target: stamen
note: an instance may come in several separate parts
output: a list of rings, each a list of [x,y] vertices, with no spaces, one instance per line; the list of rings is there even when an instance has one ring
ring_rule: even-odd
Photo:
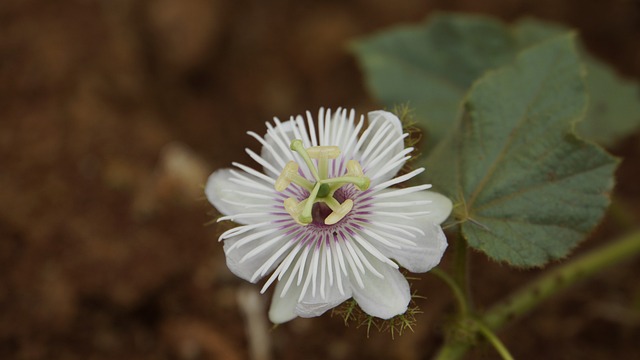
[[[347,169],[347,176],[349,176],[360,177],[364,175],[363,172],[362,168],[359,162],[355,160],[349,160],[346,165]]]
[[[361,176],[363,177],[346,176],[342,176],[344,177],[340,177],[322,180],[322,184],[333,184],[334,186],[332,187],[334,190],[346,184],[350,183],[355,185],[359,190],[363,191],[368,189],[370,185],[370,179],[367,177]]]
[[[321,185],[318,181],[313,189],[310,195],[306,200],[306,204],[304,204],[304,207],[298,219],[300,223],[307,224],[311,223],[313,219],[312,216],[312,211],[313,205],[316,201],[317,195]]]
[[[335,159],[339,156],[340,152],[339,147],[335,146],[314,146],[306,149],[310,157],[314,159]]]
[[[347,173],[341,177],[328,179],[328,159],[336,160],[341,153],[338,146],[313,146],[308,148],[304,147],[302,140],[296,139],[290,143],[290,148],[301,156],[317,181],[313,183],[298,174],[299,165],[293,161],[289,161],[285,166],[281,174],[275,182],[276,191],[282,192],[293,182],[310,191],[310,196],[299,203],[296,198],[289,198],[284,201],[284,208],[299,225],[309,225],[313,220],[313,208],[315,203],[324,203],[333,211],[323,220],[326,225],[334,225],[344,218],[353,208],[353,200],[347,199],[340,203],[333,197],[336,190],[346,184],[353,184],[359,189],[363,191],[370,187],[370,179],[365,176],[361,166],[358,161],[350,160],[346,163]],[[313,159],[317,160],[318,168],[316,168]]]
[[[323,202],[327,204],[332,211],[335,211],[339,209],[341,205],[335,198],[331,197],[327,197],[326,199],[323,199]]]
[[[342,204],[338,204],[337,200],[330,198],[325,201],[333,211],[323,222],[327,225],[332,225],[338,222],[342,219],[352,210],[353,206],[353,201],[350,199],[346,199]]]
[[[309,181],[303,177],[298,174],[299,166],[295,161],[289,161],[285,166],[282,172],[278,178],[275,183],[275,187],[276,191],[281,192],[285,190],[292,182],[310,191],[311,191],[314,185]]]
[[[307,202],[306,199],[298,203],[294,198],[289,198],[284,201],[284,206],[285,210],[289,213],[296,222],[301,225],[307,225],[299,221],[299,217],[300,217],[305,206]]]
[[[318,170],[320,179],[324,179],[327,178],[328,172],[328,159],[336,159],[340,154],[340,149],[336,146],[315,146],[307,149],[309,156],[313,159],[318,159]]]
[[[292,175],[297,174],[298,168],[299,170],[299,165],[293,161],[289,161],[285,166],[282,171],[275,183],[275,187],[276,191],[281,192],[285,190],[289,185],[292,181]]]

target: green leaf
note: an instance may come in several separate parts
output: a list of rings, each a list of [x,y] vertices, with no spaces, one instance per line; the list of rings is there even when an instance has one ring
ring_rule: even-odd
[[[470,246],[484,252],[493,259],[522,267],[541,266],[551,260],[564,257],[600,221],[609,202],[608,193],[613,185],[613,175],[617,162],[602,149],[575,137],[571,130],[575,122],[583,118],[587,103],[582,68],[571,36],[564,35],[532,47],[520,54],[514,64],[489,73],[474,84],[463,103],[464,112],[455,128],[427,160],[427,174],[437,190],[444,191],[458,203],[453,213],[461,223],[461,231]]]
[[[368,85],[373,94],[389,108],[406,103],[415,110],[415,115],[417,122],[427,130],[427,147],[431,148],[444,137],[454,124],[459,112],[460,102],[470,85],[487,70],[512,61],[515,55],[514,40],[502,23],[485,17],[475,16],[459,16],[448,14],[440,14],[432,17],[428,22],[414,26],[399,27],[391,31],[385,32],[354,43],[353,50],[365,72]]]
[[[389,108],[406,103],[415,110],[415,117],[419,125],[427,130],[427,151],[436,146],[452,128],[460,113],[460,103],[472,83],[487,71],[511,63],[518,53],[524,49],[571,30],[562,26],[531,19],[522,20],[510,27],[491,18],[472,15],[446,14],[436,14],[422,24],[400,27],[357,41],[352,48],[364,71],[368,87],[374,96]],[[578,133],[586,138],[605,145],[611,145],[617,140],[640,127],[640,99],[637,85],[625,81],[616,75],[604,64],[589,56],[583,51],[590,75],[586,82],[592,97],[587,120],[578,126]]]
[[[636,83],[620,77],[611,67],[599,60],[589,55],[586,50],[580,49],[587,68],[587,88],[590,98],[586,119],[578,124],[576,130],[580,136],[605,146],[613,146],[615,142],[632,133],[640,128],[640,86]],[[533,19],[523,19],[513,26],[519,47],[523,48],[566,32],[571,29],[558,25]]]
[[[517,47],[520,49],[525,49],[532,46],[549,39],[571,31],[571,29],[561,25],[549,22],[547,22],[531,18],[524,18],[512,25],[512,30],[516,39]]]
[[[590,97],[589,109],[586,119],[578,124],[576,130],[580,136],[606,146],[612,146],[619,140],[631,134],[640,128],[640,86],[636,83],[623,79],[605,64],[593,58],[589,58],[586,62],[588,71],[588,79],[587,84]]]

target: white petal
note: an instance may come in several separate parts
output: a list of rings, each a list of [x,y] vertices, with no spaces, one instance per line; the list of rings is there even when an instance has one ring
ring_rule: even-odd
[[[304,318],[315,317],[322,315],[327,311],[343,303],[343,302],[351,297],[351,291],[345,291],[345,295],[341,294],[335,285],[329,289],[325,299],[321,299],[317,293],[315,297],[306,298],[296,305],[295,311],[296,315]]]
[[[345,109],[339,108],[332,114],[330,109],[326,110],[325,115],[325,123],[324,121],[325,129],[325,141],[320,142],[321,145],[330,146],[338,146],[343,152],[354,134],[354,125],[355,113],[353,110],[349,112]]]
[[[397,261],[400,265],[412,272],[420,273],[428,271],[439,263],[447,246],[447,240],[439,224],[445,220],[451,212],[452,206],[451,201],[443,195],[433,192],[424,190],[411,192],[407,189],[382,190],[371,201],[373,209],[368,217],[369,225],[368,231],[376,234],[362,234],[369,242],[375,246],[386,256]],[[408,214],[422,214],[416,217]],[[387,243],[391,243],[397,246],[391,246]],[[418,190],[422,187],[414,187]],[[383,208],[384,212],[378,210]],[[378,239],[387,240],[384,242]]]
[[[205,189],[206,196],[210,203],[223,215],[235,215],[244,213],[253,212],[259,207],[261,211],[265,211],[271,206],[275,206],[279,203],[275,196],[275,190],[271,191],[265,191],[263,187],[243,185],[233,181],[234,177],[231,169],[220,169],[211,174],[208,179]],[[253,222],[248,219],[240,219],[235,222],[243,224],[248,224]]]
[[[275,259],[271,259],[273,254],[283,247],[291,244],[291,237],[280,234],[277,231],[257,238],[241,246],[234,246],[237,242],[252,236],[264,230],[265,229],[254,229],[237,236],[224,240],[224,249],[228,268],[236,275],[241,278],[254,283],[263,276],[254,276],[257,270],[261,268],[268,260],[271,260],[268,270],[262,272],[265,274],[270,273],[282,260],[286,256],[286,252]]]
[[[381,111],[373,111],[368,113],[369,126],[362,138],[363,142],[360,151],[362,157],[361,164],[365,172],[371,179],[373,184],[380,183],[392,178],[405,163],[404,157],[397,155],[404,150],[404,139],[402,125],[398,117],[391,113],[379,110]]]
[[[330,177],[335,177],[343,175],[346,171],[346,163],[355,157],[354,152],[354,148],[358,140],[358,134],[364,123],[363,117],[355,124],[355,110],[348,111],[345,109],[338,109],[334,114],[330,114],[328,109],[325,115],[325,130],[324,132],[326,139],[320,144],[330,146],[336,146],[340,148],[340,153],[339,157],[331,162],[329,166],[329,173]]]
[[[380,278],[369,272],[363,274],[364,289],[357,286],[352,286],[353,293],[353,297],[363,311],[370,315],[383,319],[389,319],[397,315],[403,314],[406,310],[411,297],[409,285],[407,281],[401,273],[387,264],[381,262],[374,258],[369,256],[368,258],[371,263],[384,278]]]
[[[406,237],[416,245],[401,244],[399,248],[395,247],[391,247],[384,244],[376,244],[379,250],[386,256],[398,262],[401,266],[410,271],[416,273],[421,273],[429,271],[439,263],[447,247],[447,240],[440,226],[432,223],[427,222],[417,219],[415,224],[422,232],[413,231],[415,237]],[[371,230],[377,232],[380,236],[384,237],[377,228]],[[369,240],[373,243],[376,240]]]
[[[348,278],[341,272],[335,274],[340,278],[340,283],[345,284],[342,291],[338,288],[337,283],[331,285],[327,280],[323,283],[318,282],[315,289],[306,289],[305,294],[297,305],[295,311],[296,314],[301,317],[313,317],[320,316],[328,310],[337,306],[352,296]],[[321,278],[319,273],[322,269],[321,262],[314,267],[312,262],[308,262],[308,266],[306,272],[312,271],[318,274],[317,278]],[[317,247],[315,251],[321,251]],[[320,255],[318,258],[322,258]],[[326,268],[324,270],[330,270]]]
[[[297,317],[295,310],[302,287],[300,286],[295,286],[295,281],[293,281],[293,285],[287,291],[283,297],[281,295],[286,283],[291,275],[292,270],[290,268],[277,284],[273,296],[268,315],[271,322],[275,324],[283,323],[291,320]]]
[[[304,264],[302,282],[298,283],[296,277],[301,273],[293,267],[289,267],[276,286],[275,292],[269,316],[274,323],[286,322],[297,316],[304,317],[313,317],[320,316],[328,310],[337,306],[352,296],[349,280],[343,272],[333,273],[333,264],[325,264],[324,271],[332,271],[334,277],[339,277],[330,282],[325,278],[324,282],[317,281],[322,277],[319,273],[323,268],[320,260],[316,261],[312,259],[324,259],[320,254],[315,252],[323,249],[313,247]],[[280,296],[286,288],[287,281],[291,283],[284,296]],[[343,284],[339,288],[338,283]],[[328,246],[325,250],[330,251]]]
[[[294,124],[290,121],[286,121],[274,127],[269,124],[269,130],[263,137],[267,145],[263,146],[261,152],[261,156],[271,164],[277,164],[283,162],[285,163],[293,159],[293,157],[289,147],[291,142],[295,137],[293,131]]]
[[[404,189],[388,189],[377,192],[369,202],[376,208],[386,212],[394,212],[400,214],[408,214],[420,212],[429,212],[419,217],[419,221],[440,224],[448,218],[452,209],[452,202],[445,196],[435,192],[423,190],[410,193],[405,192]],[[376,217],[374,210],[372,216],[372,221],[378,220],[389,221],[387,219]],[[414,220],[406,220],[406,224],[415,224]],[[393,204],[399,204],[402,203],[402,206],[390,206]]]
[[[276,119],[276,125],[267,124],[268,128],[268,132],[263,136],[266,143],[262,148],[261,153],[261,157],[274,166],[278,171],[284,168],[283,162],[285,163],[292,160],[299,164],[304,164],[303,159],[296,153],[290,149],[291,142],[296,139],[301,139],[305,147],[311,146],[302,117],[298,116],[297,118],[282,122]],[[311,173],[307,167],[303,165],[300,170],[305,178],[309,179],[313,179]]]

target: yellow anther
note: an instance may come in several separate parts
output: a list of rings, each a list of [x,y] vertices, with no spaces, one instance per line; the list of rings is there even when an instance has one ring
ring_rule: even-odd
[[[310,158],[317,159],[318,163],[318,170],[319,180],[326,179],[328,174],[328,159],[336,159],[340,155],[340,151],[339,147],[335,146],[314,146],[306,149]]]
[[[310,191],[314,185],[309,181],[303,177],[298,174],[299,165],[293,161],[289,161],[285,166],[282,172],[278,178],[275,183],[275,187],[276,191],[281,192],[285,190],[292,182]]]
[[[353,160],[349,160],[346,165],[347,169],[346,178],[359,178],[359,180],[353,182],[356,187],[360,190],[363,191],[368,189],[370,185],[370,179],[364,175],[362,167],[358,161]]]
[[[359,179],[361,180],[357,181],[354,181],[353,183],[359,190],[364,191],[368,189],[370,185],[370,180],[369,178],[364,176],[360,176]]]
[[[307,201],[308,200],[304,200],[299,202],[294,198],[289,198],[284,201],[284,208],[298,224],[303,225],[307,225],[299,221],[299,218]]]
[[[290,184],[293,180],[295,175],[299,175],[298,174],[299,165],[293,161],[289,161],[285,166],[282,172],[278,178],[275,183],[275,187],[276,191],[281,192],[285,190]]]
[[[347,173],[346,176],[353,177],[359,177],[364,175],[362,168],[359,162],[355,160],[349,160],[346,165],[347,169]]]
[[[370,179],[365,176],[352,176],[348,174],[346,176],[328,179],[320,181],[324,184],[328,184],[332,186],[334,190],[346,184],[350,183],[355,185],[359,190],[364,191],[368,189],[370,185]]]
[[[327,225],[332,225],[338,222],[342,219],[352,210],[353,206],[353,201],[350,199],[346,199],[343,203],[338,206],[330,206],[333,211],[330,215],[325,218],[324,223]]]
[[[314,159],[336,159],[340,155],[340,151],[339,147],[335,146],[315,146],[306,149],[310,157]]]

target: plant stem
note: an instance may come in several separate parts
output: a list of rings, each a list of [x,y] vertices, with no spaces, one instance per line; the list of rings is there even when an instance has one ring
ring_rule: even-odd
[[[637,225],[638,221],[637,217],[634,211],[630,207],[628,203],[618,196],[613,196],[611,203],[608,213],[609,217],[613,220],[616,227],[624,229],[631,229]]]
[[[469,312],[466,299],[463,292],[454,279],[446,272],[439,268],[434,268],[429,272],[437,276],[447,284],[451,290],[458,304],[459,311],[462,316],[466,316]]]
[[[433,360],[450,360],[461,359],[465,354],[471,344],[464,342],[460,342],[456,340],[448,341],[437,353],[433,358]]]
[[[493,346],[496,350],[501,356],[503,360],[514,360],[513,356],[512,356],[508,350],[500,340],[491,329],[490,329],[479,321],[475,323],[478,329]]]
[[[463,308],[466,312],[471,309],[471,301],[469,289],[468,266],[468,255],[469,249],[465,240],[459,231],[455,240],[453,256],[453,268],[452,277],[457,287],[461,294],[455,294],[464,300],[465,304]]]
[[[478,332],[483,335],[487,340],[496,350],[500,355],[503,360],[513,360],[513,357],[505,346],[491,329],[490,329],[479,320],[471,316],[468,316],[457,323],[461,330],[462,338],[451,337],[446,346],[442,347],[438,353],[434,358],[436,360],[449,360],[462,358],[470,345],[470,344],[476,340],[468,339],[464,340],[464,336],[472,336],[474,339]]]
[[[615,264],[640,253],[640,231],[636,231],[600,248],[591,251],[553,270],[511,295],[507,300],[492,307],[483,317],[483,321],[490,329],[497,329],[512,319],[518,318],[532,309],[544,300],[584,278],[590,277],[607,266]]]
[[[438,268],[431,270],[433,274],[439,277],[448,285],[457,301],[459,313],[456,318],[459,323],[468,325],[471,318],[471,301],[469,297],[468,258],[469,249],[459,230],[456,234],[453,249],[453,266],[452,275]],[[441,360],[457,359],[465,354],[467,346],[467,342],[461,340],[456,336],[450,336],[447,340],[448,347],[444,346],[434,359]]]
[[[640,254],[640,229],[630,234],[624,236],[574,259],[544,274],[539,278],[514,293],[505,300],[490,308],[477,322],[481,327],[476,327],[475,332],[482,332],[482,324],[490,331],[495,331],[507,323],[522,316],[537,306],[543,301],[581,280],[591,277],[604,269]],[[470,341],[461,341],[455,338],[450,338],[441,348],[434,359],[443,360],[453,360],[462,358],[471,345]]]

